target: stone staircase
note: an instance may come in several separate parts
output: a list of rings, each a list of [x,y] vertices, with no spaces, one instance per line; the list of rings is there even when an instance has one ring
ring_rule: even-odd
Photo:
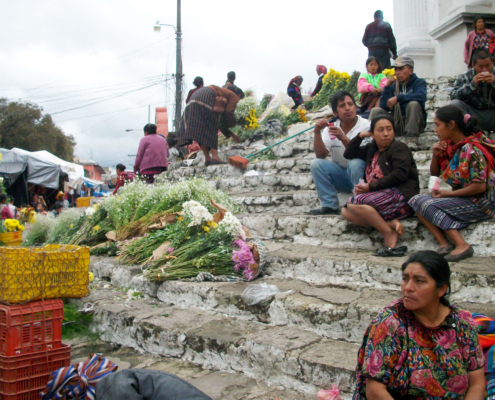
[[[358,348],[365,330],[371,320],[383,307],[400,297],[401,265],[406,259],[386,259],[374,257],[371,252],[383,242],[376,231],[354,226],[338,216],[307,216],[307,210],[320,206],[309,169],[313,154],[312,131],[273,149],[273,159],[251,162],[244,172],[228,165],[205,167],[200,157],[189,168],[177,163],[165,174],[170,181],[194,177],[206,178],[213,187],[225,190],[235,198],[242,210],[239,216],[243,224],[264,241],[268,249],[268,261],[264,277],[253,283],[266,282],[277,286],[282,292],[254,306],[247,306],[240,297],[248,283],[172,282],[152,284],[143,279],[140,267],[119,265],[111,258],[91,257],[91,268],[96,277],[108,281],[110,287],[104,288],[100,285],[85,302],[90,301],[95,305],[95,328],[101,332],[102,339],[154,355],[177,358],[215,370],[240,373],[273,387],[314,395],[319,388],[337,385],[343,393],[343,398],[349,398],[353,389]],[[494,221],[487,221],[470,227],[461,233],[475,247],[476,257],[452,265],[452,290],[451,301],[473,312],[480,312],[495,317],[495,265]],[[407,138],[421,173],[421,189],[426,191],[429,176],[430,146],[437,140],[429,123],[426,133],[419,138]],[[433,238],[415,217],[404,221],[405,233],[399,240],[411,251],[436,248]],[[233,149],[226,147],[221,149],[221,157],[252,154],[256,149]],[[129,301],[118,288],[132,289],[143,293],[144,299]],[[305,130],[310,125],[300,124],[291,128],[289,135]],[[344,205],[349,195],[341,194],[340,203]],[[249,171],[257,171],[255,176],[244,176]]]

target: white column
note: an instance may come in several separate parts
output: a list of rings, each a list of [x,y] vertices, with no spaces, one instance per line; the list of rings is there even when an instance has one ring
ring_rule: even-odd
[[[429,40],[426,6],[426,2],[423,0],[406,0],[406,18],[405,20],[406,24],[406,28],[405,33],[408,40],[420,39],[425,39]]]

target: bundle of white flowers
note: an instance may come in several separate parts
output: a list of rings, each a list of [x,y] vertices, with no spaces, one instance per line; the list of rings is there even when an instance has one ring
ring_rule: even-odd
[[[188,227],[200,225],[213,220],[213,215],[202,205],[196,201],[193,200],[183,203],[182,208],[183,208],[183,212],[187,217],[191,219],[191,221]]]
[[[219,225],[219,229],[223,230],[233,237],[235,238],[239,236],[245,239],[245,232],[240,222],[231,212],[227,212],[224,217],[222,221],[220,221]]]

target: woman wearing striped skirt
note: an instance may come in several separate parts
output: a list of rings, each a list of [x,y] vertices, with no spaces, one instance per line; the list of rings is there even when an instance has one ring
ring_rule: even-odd
[[[473,248],[463,239],[458,230],[466,227],[470,224],[485,220],[494,216],[495,208],[495,179],[494,142],[486,138],[477,128],[477,121],[468,114],[463,115],[462,111],[453,105],[449,105],[438,110],[435,116],[435,128],[439,141],[433,147],[433,153],[430,168],[431,176],[440,176],[453,190],[445,190],[433,189],[431,195],[419,195],[412,198],[409,203],[421,220],[439,243],[438,253],[445,256],[447,261],[454,262],[473,256],[474,252]],[[452,240],[452,244],[447,240],[447,236]]]
[[[234,141],[239,142],[240,140],[238,136],[232,133],[229,129],[235,126],[234,112],[239,101],[240,97],[230,90],[213,85],[201,88],[194,93],[186,107],[184,113],[179,138],[178,136],[180,146],[191,144],[194,141],[200,145],[205,157],[205,166],[211,165],[224,164],[226,163],[219,158],[217,151],[218,145],[218,132],[220,129],[226,137],[232,137]],[[212,156],[209,155],[211,150]]]
[[[350,141],[344,154],[345,159],[361,158],[366,162],[365,177],[367,181],[357,185],[354,191],[355,195],[349,199],[346,207],[342,209],[342,214],[345,219],[360,226],[371,226],[377,229],[384,237],[385,246],[375,252],[375,256],[388,257],[404,256],[407,246],[396,247],[398,238],[403,232],[403,227],[399,220],[409,216],[413,213],[407,202],[411,197],[419,193],[419,185],[418,172],[410,148],[403,143],[394,140],[394,124],[393,119],[389,114],[377,116],[371,123],[371,132],[363,132]],[[370,135],[374,141],[361,147],[362,140]]]

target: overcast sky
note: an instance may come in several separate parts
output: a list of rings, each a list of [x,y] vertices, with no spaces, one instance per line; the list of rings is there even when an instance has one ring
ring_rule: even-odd
[[[139,1],[95,0],[76,1],[72,0],[14,1],[0,0],[3,7],[0,19],[0,34],[3,39],[0,51],[0,96],[15,100],[21,99],[38,103],[67,134],[72,134],[77,142],[75,154],[88,160],[92,152],[94,160],[107,167],[123,161],[130,169],[142,134],[142,128],[148,121],[148,103],[152,109],[151,121],[154,122],[154,107],[167,105],[171,127],[175,88],[174,81],[158,84],[175,72],[175,37],[173,28],[163,27],[159,34],[152,31],[157,20],[164,24],[176,24],[176,0],[143,0]],[[363,0],[344,1],[312,0],[303,1],[259,0],[244,1],[220,0],[182,0],[183,62],[187,93],[195,76],[202,76],[206,84],[224,85],[227,71],[234,70],[237,74],[237,85],[244,89],[253,88],[259,99],[265,92],[274,94],[285,90],[290,79],[297,75],[304,76],[303,91],[313,88],[317,79],[315,68],[318,63],[340,71],[363,70],[367,52],[361,41],[365,26],[372,21],[374,10],[383,9],[387,21],[393,25],[392,0],[375,1]],[[125,129],[139,129],[129,133]]]

